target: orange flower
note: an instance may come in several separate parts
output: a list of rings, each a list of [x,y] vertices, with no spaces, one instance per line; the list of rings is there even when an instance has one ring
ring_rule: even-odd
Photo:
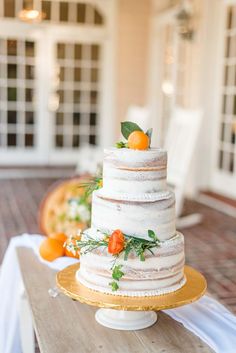
[[[113,255],[120,253],[124,248],[125,238],[123,234],[120,230],[115,230],[111,235],[109,239],[108,246],[108,252]]]

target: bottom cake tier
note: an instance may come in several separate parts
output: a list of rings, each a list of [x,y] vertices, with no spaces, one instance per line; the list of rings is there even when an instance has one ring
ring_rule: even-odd
[[[112,293],[113,295],[134,296],[149,296],[165,294],[178,290],[185,284],[184,267],[185,262],[184,249],[184,238],[181,233],[177,233],[174,237],[169,240],[160,243],[160,246],[152,250],[153,254],[146,250],[145,257],[145,261],[141,261],[132,251],[126,261],[123,254],[116,260],[116,264],[121,265],[124,274],[118,282],[118,289],[113,292],[111,287],[112,277],[112,269],[115,260],[113,256],[109,254],[106,247],[101,247],[85,254],[81,254],[81,261],[80,268],[76,274],[77,280],[88,288],[105,293]],[[86,231],[86,236],[93,238],[101,238],[105,235],[91,228]]]

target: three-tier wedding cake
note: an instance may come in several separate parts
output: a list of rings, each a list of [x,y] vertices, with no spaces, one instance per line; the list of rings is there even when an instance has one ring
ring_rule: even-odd
[[[184,254],[184,236],[175,229],[175,198],[173,193],[167,189],[166,179],[167,165],[167,152],[158,148],[136,149],[128,148],[128,144],[124,144],[118,147],[105,149],[104,155],[102,187],[93,192],[92,203],[91,227],[82,234],[82,238],[78,245],[81,249],[81,259],[80,268],[76,275],[78,280],[87,287],[105,293],[112,293],[116,295],[133,296],[146,296],[159,295],[175,291],[182,287],[185,283],[184,268],[185,259]]]

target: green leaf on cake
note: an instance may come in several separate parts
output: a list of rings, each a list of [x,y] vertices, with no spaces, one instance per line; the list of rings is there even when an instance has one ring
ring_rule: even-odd
[[[121,122],[121,130],[122,134],[126,140],[127,138],[128,140],[129,135],[134,131],[143,131],[137,124],[129,121],[124,121],[126,122]]]
[[[153,230],[148,230],[148,236],[155,241],[160,242],[160,241]]]
[[[118,282],[112,281],[114,282],[110,282],[109,284],[111,287],[112,291],[116,291],[120,288],[119,287],[117,283]]]
[[[128,147],[127,143],[123,142],[124,141],[121,141],[117,142],[115,146],[117,147],[115,148],[127,148]]]
[[[121,271],[122,265],[117,265],[113,267],[112,274],[112,278],[118,281],[124,276],[124,272]]]
[[[152,135],[153,131],[153,129],[151,128],[147,130],[146,134],[149,138],[149,147],[150,149]]]
[[[139,256],[140,261],[145,261],[145,258],[144,251],[142,251]]]
[[[124,254],[124,260],[127,261],[128,259],[129,253],[131,252],[132,248],[129,244],[128,244],[125,249]]]

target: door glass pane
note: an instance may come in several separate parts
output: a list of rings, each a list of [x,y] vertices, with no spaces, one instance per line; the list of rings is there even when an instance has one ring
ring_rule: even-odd
[[[86,5],[84,4],[79,3],[78,5],[77,3],[77,23],[85,23],[86,9]]]
[[[44,20],[50,20],[51,18],[51,1],[45,1],[43,0],[42,3],[42,12],[43,12],[45,16]]]
[[[35,79],[34,78],[34,66],[30,65],[26,65],[25,68],[25,78],[31,80]]]
[[[8,17],[12,18],[15,17],[15,0],[4,0],[4,17]]]
[[[17,42],[18,41],[9,39],[8,41],[7,39],[7,54],[10,56],[16,56],[17,54]]]
[[[16,124],[17,122],[17,112],[15,111],[8,111],[7,114],[7,123],[10,124]]]
[[[8,101],[17,101],[17,88],[15,87],[8,87]]]
[[[25,55],[28,57],[34,57],[35,55],[35,47],[34,42],[28,41],[26,41],[25,44]]]
[[[12,147],[12,146],[16,147],[17,145],[17,137],[16,133],[8,133],[7,136],[7,146]]]
[[[95,9],[94,16],[94,23],[97,25],[102,25],[103,23],[103,18],[101,14],[99,13],[97,9]]]
[[[68,6],[68,2],[60,2],[60,21],[63,22],[67,22],[68,20],[68,11],[69,7]]]
[[[8,78],[12,79],[16,79],[17,77],[17,65],[15,64],[8,64],[7,67],[7,74]]]
[[[32,111],[26,111],[25,114],[25,124],[30,125],[34,125],[34,112]]]

